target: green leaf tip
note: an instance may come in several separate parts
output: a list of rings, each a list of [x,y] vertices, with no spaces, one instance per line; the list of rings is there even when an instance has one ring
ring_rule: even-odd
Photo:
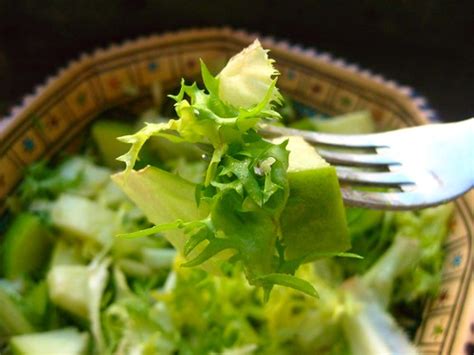
[[[191,267],[198,266],[217,254],[226,249],[234,249],[236,248],[235,244],[231,241],[227,239],[214,238],[216,239],[212,239],[202,252],[198,256],[191,260],[180,265],[186,267]]]
[[[307,281],[292,275],[287,274],[275,273],[259,276],[254,279],[254,282],[261,284],[264,288],[264,290],[268,288],[269,285],[278,285],[287,287],[292,288],[299,291],[304,293],[312,297],[319,298],[319,296],[316,290],[311,283]]]

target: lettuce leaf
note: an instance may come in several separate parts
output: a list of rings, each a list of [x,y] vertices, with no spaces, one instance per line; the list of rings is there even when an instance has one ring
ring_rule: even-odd
[[[267,88],[271,86],[272,82],[272,77],[278,75],[278,71],[273,66],[274,61],[268,58],[268,51],[263,49],[257,39],[255,42],[245,49],[238,55],[232,58],[218,76],[220,80],[220,84],[218,88],[219,96],[223,101],[235,107],[249,108],[262,102],[267,92]],[[277,88],[273,88],[271,95],[274,100],[280,100],[280,95]]]
[[[416,240],[419,244],[419,251],[420,255],[418,261],[413,268],[405,270],[401,274],[398,285],[392,296],[394,302],[410,302],[421,299],[427,295],[432,296],[436,295],[441,284],[441,273],[445,252],[443,246],[450,229],[450,223],[455,206],[451,203],[427,209],[417,212],[402,212],[396,214],[394,224],[397,231],[396,235],[405,237]]]
[[[216,77],[211,74],[205,64],[201,62],[202,78],[206,89],[200,89],[195,82],[188,86],[183,80],[178,94],[170,97],[176,101],[175,110],[178,118],[160,123],[150,123],[135,134],[118,138],[123,142],[131,144],[130,150],[118,159],[126,163],[126,171],[113,177],[134,202],[141,208],[156,227],[128,235],[128,237],[138,237],[162,232],[187,259],[183,266],[194,267],[212,260],[228,260],[232,263],[241,263],[249,283],[263,288],[267,298],[274,284],[290,287],[316,297],[316,292],[310,283],[293,275],[298,265],[287,266],[281,232],[280,217],[289,196],[287,140],[276,144],[263,139],[257,132],[259,124],[264,120],[280,118],[273,105],[282,101],[275,82],[278,73],[259,42],[255,42],[233,58]],[[131,171],[144,144],[151,136],[163,137],[171,141],[195,143],[209,151],[210,157],[203,184],[195,185],[193,199],[190,198],[192,184],[155,168],[148,168],[138,173]]]
[[[241,271],[236,269],[231,271],[225,277],[216,277],[197,269],[182,268],[177,260],[163,287],[155,290],[147,290],[143,293],[131,291],[123,274],[117,267],[114,271],[115,283],[118,291],[114,300],[103,313],[103,321],[104,331],[108,340],[108,353],[121,354],[137,353],[162,354],[197,354],[222,353],[248,347],[256,348],[265,338],[264,334],[259,334],[256,323],[264,325],[261,318],[263,311],[255,289],[248,285]]]

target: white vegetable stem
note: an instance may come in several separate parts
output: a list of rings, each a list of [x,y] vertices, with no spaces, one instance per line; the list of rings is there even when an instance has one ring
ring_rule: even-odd
[[[397,236],[390,247],[362,277],[364,284],[374,292],[378,302],[384,307],[388,305],[392,292],[395,279],[409,270],[416,264],[421,256],[421,249],[419,240],[416,239]]]
[[[394,354],[406,355],[417,354],[417,350],[411,343],[408,337],[398,325],[389,312],[384,309],[375,296],[365,285],[361,280],[356,278],[351,280],[346,286],[350,291],[348,302],[354,303],[354,309],[343,317],[342,325],[345,336],[349,343],[353,355],[396,355]]]

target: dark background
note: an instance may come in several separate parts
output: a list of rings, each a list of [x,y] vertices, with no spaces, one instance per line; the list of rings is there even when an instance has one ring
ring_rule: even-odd
[[[121,0],[112,1],[26,0],[20,1],[0,0],[0,115],[5,114],[9,108],[49,75],[84,51],[144,35],[192,27],[230,26],[290,40],[296,43],[326,51],[411,87],[424,96],[443,120],[458,120],[474,116],[474,1],[414,0],[308,1],[245,1]]]

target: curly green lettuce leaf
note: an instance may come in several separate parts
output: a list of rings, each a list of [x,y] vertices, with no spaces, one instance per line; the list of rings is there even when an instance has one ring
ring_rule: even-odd
[[[394,223],[397,231],[397,236],[405,236],[409,238],[417,240],[420,246],[420,254],[419,261],[414,268],[405,271],[400,278],[400,282],[393,295],[394,301],[400,301],[411,302],[427,295],[435,296],[438,291],[441,284],[441,273],[445,252],[443,247],[445,240],[448,235],[454,208],[454,204],[447,204],[423,210],[419,212],[404,212],[396,214]]]
[[[368,258],[372,258],[370,253],[377,255],[376,261],[366,270],[361,278],[366,286],[370,288],[377,297],[380,303],[385,306],[398,302],[411,302],[422,299],[425,295],[435,295],[441,282],[441,270],[444,257],[443,244],[449,230],[449,223],[453,210],[453,204],[449,204],[414,212],[386,213],[384,228],[374,236],[389,242],[389,247],[385,249],[373,248],[369,253]],[[389,228],[393,233],[386,232]]]
[[[313,296],[317,294],[312,285],[291,275],[294,271],[285,267],[285,254],[281,239],[280,217],[289,195],[287,142],[274,143],[264,140],[256,131],[261,120],[280,118],[279,114],[273,109],[273,105],[282,99],[276,87],[276,71],[265,50],[257,41],[235,56],[217,76],[212,76],[205,64],[201,62],[202,74],[205,90],[199,88],[196,83],[188,85],[182,80],[180,92],[174,96],[177,118],[164,123],[148,124],[135,134],[118,138],[131,145],[129,152],[118,158],[126,163],[125,173],[114,178],[156,226],[128,236],[135,237],[162,232],[187,258],[186,266],[198,266],[213,260],[229,260],[233,263],[241,263],[249,283],[263,288],[267,297],[274,284],[291,287]],[[193,199],[182,199],[183,193],[188,197],[190,186],[176,176],[167,175],[157,169],[134,173],[132,169],[145,142],[152,136],[160,136],[176,142],[186,142],[204,145],[211,150],[210,157],[203,183],[195,186]],[[198,211],[206,205],[207,215],[191,213],[183,218],[179,211]]]
[[[40,200],[53,200],[62,193],[66,191],[73,191],[78,194],[89,196],[96,194],[105,184],[109,178],[110,172],[107,168],[100,167],[94,164],[86,157],[72,157],[67,159],[56,168],[50,168],[45,160],[35,163],[28,167],[25,173],[25,178],[19,188],[17,196],[10,198],[10,207],[17,213],[16,209],[21,210],[31,208],[32,202]]]
[[[314,264],[305,264],[300,267],[296,273],[298,277],[309,281],[318,290],[319,298],[309,297],[289,288],[279,288],[274,290],[264,310],[269,333],[272,340],[271,348],[276,354],[283,350],[283,353],[299,353],[308,354],[317,353],[325,354],[335,347],[335,344],[341,344],[344,340],[341,327],[342,316],[346,311],[343,294],[341,290],[325,281],[320,275],[319,270],[315,270]],[[338,267],[337,265],[330,265],[331,270]],[[324,262],[332,262],[327,258]]]
[[[113,302],[102,312],[102,323],[104,334],[106,341],[106,351],[101,352],[109,354],[152,353],[169,354],[176,350],[176,338],[173,338],[173,334],[168,338],[164,335],[164,331],[173,327],[167,314],[166,310],[155,307],[156,303],[151,298],[148,293],[144,293],[132,292],[128,285],[124,272],[115,266],[113,274],[117,291]]]
[[[273,104],[281,101],[281,96],[278,92],[274,76],[279,73],[273,68],[273,63],[258,41],[234,57],[217,77],[212,76],[202,60],[201,68],[204,85],[206,90],[199,89],[196,83],[187,86],[183,80],[178,94],[169,96],[176,101],[175,108],[178,118],[165,123],[148,123],[143,129],[132,135],[120,137],[119,140],[132,145],[131,150],[117,159],[126,163],[128,172],[132,169],[145,142],[152,136],[161,136],[176,142],[206,143],[212,145],[214,149],[222,153],[229,143],[241,141],[242,136],[245,132],[256,128],[261,119],[280,118],[279,114],[273,109]],[[243,82],[252,82],[256,89],[247,91],[246,102],[243,106],[237,101],[228,98],[227,89],[222,92],[221,88],[232,86],[235,80]],[[243,60],[246,64],[245,68],[238,66],[242,71],[237,72],[234,62]],[[247,67],[253,68],[250,72]]]
[[[124,276],[119,269],[114,270],[115,282],[120,291],[112,304],[108,306],[103,315],[104,331],[108,340],[108,353],[151,353],[167,354],[180,353],[197,354],[220,353],[252,345],[254,349],[263,342],[264,336],[259,333],[259,322],[263,326],[261,302],[257,296],[258,291],[249,286],[240,270],[229,270],[229,274],[223,277],[215,277],[200,270],[180,267],[180,261],[176,260],[171,273],[162,288],[151,290],[141,293],[131,291]]]

